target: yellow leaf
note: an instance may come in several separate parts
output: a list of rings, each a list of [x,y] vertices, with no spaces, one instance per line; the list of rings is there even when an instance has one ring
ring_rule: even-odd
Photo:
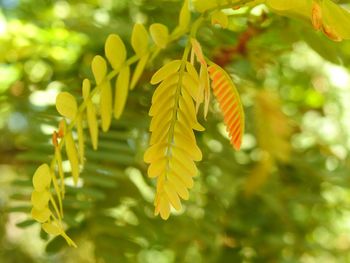
[[[97,55],[97,56],[94,57],[91,64],[93,74],[97,85],[101,84],[101,83],[104,79],[107,73],[107,65],[105,59],[102,57]]]
[[[202,158],[201,152],[197,146],[194,134],[192,129],[203,130],[203,128],[197,121],[194,102],[191,96],[187,90],[191,92],[194,98],[199,85],[198,75],[192,65],[188,64],[183,64],[179,61],[173,61],[164,66],[153,75],[152,83],[156,84],[161,82],[154,93],[152,99],[152,105],[150,109],[149,114],[152,118],[150,126],[151,136],[149,149],[145,152],[144,157],[145,162],[150,163],[148,170],[148,176],[151,178],[157,178],[157,186],[155,202],[155,215],[159,214],[163,219],[167,219],[170,214],[170,205],[179,210],[181,207],[180,197],[183,199],[189,199],[189,194],[187,188],[193,187],[193,181],[192,177],[197,175],[198,171],[194,161]],[[190,73],[184,71],[186,65]]]
[[[332,1],[330,0],[322,0],[322,6],[323,22],[326,28],[326,32],[331,32],[334,36],[333,38],[339,38],[332,40],[350,39],[350,12],[347,10],[341,7]]]
[[[311,11],[311,1],[309,0],[295,0],[291,1],[271,0],[266,0],[266,4],[273,10],[284,15],[295,15],[300,16],[306,18],[310,17]]]
[[[174,60],[166,64],[162,67],[156,72],[154,74],[151,79],[150,83],[153,85],[154,85],[162,81],[179,70],[181,63],[181,61],[179,60]]]
[[[72,176],[74,181],[75,185],[77,185],[79,176],[79,162],[78,155],[74,140],[73,139],[72,134],[70,131],[66,133],[65,138],[65,143],[67,156],[70,163]]]
[[[78,147],[79,151],[80,163],[83,164],[84,162],[84,155],[85,157],[84,148],[84,140],[83,125],[82,116],[78,114],[76,126],[77,127],[78,141]]]
[[[42,226],[43,230],[47,233],[55,236],[58,235],[62,234],[64,232],[61,226],[59,226],[57,222],[49,222],[42,224]]]
[[[129,86],[130,74],[130,70],[129,66],[124,66],[121,70],[116,82],[115,102],[114,107],[114,115],[116,119],[119,119],[124,109],[126,102],[128,94]]]
[[[180,28],[187,29],[191,19],[191,14],[189,8],[189,4],[188,0],[185,0],[180,12],[179,19],[179,24]]]
[[[122,40],[119,36],[115,34],[112,34],[108,36],[108,37],[105,44],[105,54],[113,69],[117,71],[118,71],[125,61],[126,59],[126,49],[124,44]]]
[[[33,179],[33,185],[35,190],[39,192],[41,192],[45,190],[50,186],[51,180],[50,168],[49,167],[47,164],[42,164],[42,165],[38,167],[34,174]]]
[[[59,147],[55,147],[55,156],[57,163],[58,172],[60,177],[60,181],[61,187],[62,197],[64,197],[65,193],[64,176],[63,168],[62,163],[62,158],[60,149],[57,148]]]
[[[179,198],[175,190],[168,184],[170,183],[165,183],[164,186],[164,190],[170,202],[175,209],[179,211],[180,209],[181,211],[181,203]]]
[[[106,82],[101,88],[100,97],[100,110],[102,126],[102,130],[105,132],[108,131],[111,123],[112,117],[112,90],[110,82]]]
[[[196,10],[201,13],[207,11],[205,10],[211,9],[217,6],[218,5],[217,1],[209,0],[194,0],[193,3]]]
[[[228,18],[226,14],[221,11],[216,11],[212,14],[211,19],[211,23],[214,25],[218,24],[219,25],[223,28],[227,28],[228,24]]]
[[[78,109],[76,100],[74,97],[74,96],[67,92],[61,92],[57,95],[56,100],[56,108],[59,113],[63,116],[72,120],[74,119],[77,113],[77,109]]]
[[[134,73],[131,80],[130,89],[133,90],[138,82],[142,74],[147,63],[149,57],[149,53],[146,54],[140,58],[139,62],[138,62],[134,71]]]
[[[192,98],[196,101],[200,100],[200,97],[198,97],[199,92],[199,88],[200,88],[198,80],[193,79],[190,74],[186,73],[184,73],[183,78],[183,86],[184,86],[186,91],[190,94]]]
[[[50,219],[51,213],[51,212],[48,207],[42,208],[44,209],[37,210],[37,209],[33,207],[31,211],[32,218],[41,223],[43,223]]]
[[[145,28],[142,24],[136,23],[138,24],[135,24],[132,32],[131,43],[132,46],[137,56],[140,58],[144,57],[148,51],[148,43],[149,39],[147,30]]]
[[[42,210],[49,205],[48,204],[48,203],[50,199],[50,192],[46,190],[40,192],[36,191],[33,191],[31,197],[31,202],[33,206],[36,210]]]
[[[203,113],[204,115],[204,119],[206,119],[209,108],[210,98],[210,83],[207,65],[205,64],[201,64],[200,73],[200,89],[203,93],[204,91],[204,109]]]
[[[169,35],[168,28],[164,25],[159,23],[155,23],[150,26],[150,33],[153,40],[155,44],[159,47],[163,49],[167,46]]]
[[[85,103],[86,101],[87,116],[87,120],[93,149],[96,150],[98,145],[98,124],[96,114],[96,110],[95,106],[89,98],[90,90],[90,81],[86,78],[83,82],[83,96]]]

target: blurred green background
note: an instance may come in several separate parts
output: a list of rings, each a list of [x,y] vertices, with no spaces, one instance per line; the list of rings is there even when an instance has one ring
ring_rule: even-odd
[[[81,0],[63,1],[41,0],[0,0],[0,259],[0,263],[45,262],[143,262],[147,263],[190,262],[296,262],[309,263],[350,262],[350,76],[349,72],[350,42],[333,43],[321,34],[314,32],[309,22],[275,15],[263,6],[231,12],[229,29],[224,30],[205,24],[197,34],[205,53],[227,69],[237,85],[243,101],[246,115],[246,130],[241,151],[235,152],[229,144],[217,103],[212,99],[208,120],[200,119],[207,131],[196,134],[205,159],[198,164],[200,173],[181,212],[174,213],[167,222],[153,216],[154,181],[147,178],[147,168],[142,159],[149,139],[148,128],[150,119],[147,114],[154,88],[148,82],[152,73],[168,60],[181,57],[185,39],[181,39],[162,52],[147,69],[139,85],[130,95],[123,118],[113,122],[111,131],[102,135],[98,152],[93,151],[89,145],[86,153],[87,164],[82,175],[84,186],[80,188],[69,187],[64,204],[68,232],[78,245],[77,249],[69,248],[61,237],[50,239],[30,217],[31,178],[34,170],[41,163],[49,161],[53,152],[50,137],[59,120],[54,104],[56,94],[63,90],[69,91],[81,100],[81,79],[91,77],[90,64],[93,55],[102,54],[104,42],[109,33],[120,33],[132,55],[129,40],[134,22],[140,22],[146,25],[156,22],[164,23],[171,29],[175,28],[182,3],[176,0]],[[337,1],[348,7],[347,1]]]

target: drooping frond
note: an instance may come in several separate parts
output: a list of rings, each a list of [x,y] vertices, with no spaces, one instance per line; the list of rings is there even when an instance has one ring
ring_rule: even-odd
[[[241,145],[244,131],[244,113],[241,101],[237,90],[233,82],[228,74],[219,66],[213,63],[208,69],[210,76],[212,80],[212,86],[214,94],[218,101],[222,112],[224,117],[224,122],[227,128],[229,135],[231,143],[236,150],[239,150]]]
[[[201,152],[196,144],[196,140],[193,130],[200,130],[205,129],[197,122],[194,101],[199,84],[197,80],[193,79],[189,73],[185,71],[186,62],[176,60],[169,63],[155,73],[151,82],[154,84],[160,83],[153,95],[151,108],[148,114],[153,117],[149,128],[152,133],[150,141],[150,146],[144,156],[145,163],[150,163],[148,170],[149,177],[153,178],[157,178],[157,188],[155,200],[155,215],[159,214],[164,219],[169,218],[171,205],[177,210],[181,210],[181,203],[180,198],[186,200],[190,197],[188,191],[193,185],[193,178],[197,173],[197,169],[194,161],[199,161],[203,158]]]
[[[60,123],[58,131],[53,133],[52,140],[54,147],[54,157],[50,165],[42,164],[37,170],[33,178],[34,190],[32,194],[32,217],[42,224],[43,230],[52,235],[62,235],[70,245],[75,246],[74,242],[66,235],[63,226],[63,209],[62,202],[65,192],[64,182],[65,174],[62,163],[62,156],[67,156],[73,181],[77,186],[80,173],[83,168],[85,156],[85,149],[84,128],[88,125],[92,146],[95,151],[98,146],[99,127],[105,132],[109,130],[113,115],[117,119],[121,117],[127,98],[129,88],[134,88],[142,74],[151,52],[148,46],[148,33],[142,25],[137,24],[134,28],[132,40],[136,55],[128,60],[125,45],[118,35],[112,34],[107,38],[105,46],[105,58],[101,56],[95,56],[90,64],[95,81],[95,86],[91,89],[92,83],[87,79],[83,80],[82,91],[83,99],[82,104],[78,106],[76,99],[69,92],[61,92],[56,99],[56,106],[57,110],[63,118]],[[136,70],[130,79],[130,64],[137,62]],[[113,101],[111,80],[115,77],[115,96]],[[73,137],[74,129],[77,135],[77,140]],[[61,155],[64,150],[66,155]]]

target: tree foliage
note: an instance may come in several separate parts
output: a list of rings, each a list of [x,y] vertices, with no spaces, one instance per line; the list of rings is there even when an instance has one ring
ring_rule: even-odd
[[[23,12],[31,9],[31,4],[24,2],[15,8],[5,8],[8,37],[0,39],[5,51],[1,53],[1,61],[12,74],[2,82],[0,97],[8,105],[1,117],[10,124],[1,128],[5,138],[20,139],[20,143],[11,145],[4,140],[1,147],[22,151],[14,160],[23,170],[11,185],[17,192],[11,196],[9,211],[32,213],[19,226],[27,227],[34,223],[31,217],[42,224],[41,236],[48,241],[46,252],[68,251],[66,262],[77,256],[86,261],[79,251],[87,251],[91,263],[102,259],[106,262],[225,262],[229,261],[268,262],[306,262],[310,259],[333,262],[350,260],[343,250],[348,249],[349,237],[344,235],[347,209],[345,203],[348,193],[347,175],[349,130],[346,121],[348,109],[345,89],[340,89],[347,77],[348,43],[350,28],[348,6],[328,0],[288,1],[263,0],[247,1],[232,0],[214,1],[197,0],[193,1],[117,1],[113,3],[77,2],[41,2],[34,13]],[[11,119],[16,112],[26,121],[19,133],[10,128]],[[49,27],[52,20],[46,13],[65,10],[66,14],[56,12],[57,26]],[[78,18],[73,10],[88,11]],[[64,239],[77,250],[66,248]],[[51,100],[47,97],[51,90],[55,94]],[[39,94],[45,94],[40,106]],[[18,44],[19,34],[24,44]],[[155,217],[158,213],[164,221]]]

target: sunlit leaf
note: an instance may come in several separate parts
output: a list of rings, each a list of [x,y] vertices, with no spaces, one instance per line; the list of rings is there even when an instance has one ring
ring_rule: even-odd
[[[136,23],[134,26],[132,33],[131,42],[131,44],[137,56],[141,59],[148,51],[148,42],[149,40],[148,33],[144,26],[141,24]]]
[[[93,74],[97,85],[101,84],[101,83],[104,79],[107,73],[107,65],[105,59],[102,57],[97,55],[97,56],[94,57],[91,64]]]
[[[164,25],[159,23],[155,23],[150,26],[150,33],[153,40],[155,44],[159,47],[164,49],[167,45],[169,36],[168,28]]]
[[[127,65],[126,67],[122,68],[116,82],[115,102],[114,103],[114,115],[116,119],[119,119],[124,109],[126,102],[128,94],[129,87],[130,73],[130,69]]]
[[[105,53],[107,58],[111,65],[114,70],[119,70],[121,66],[122,66],[126,59],[126,49],[124,44],[122,40],[119,36],[115,34],[112,34],[108,36],[108,37],[105,44]],[[103,75],[102,73],[98,73],[102,75]],[[96,76],[94,72],[95,77],[96,79]]]
[[[45,191],[50,185],[51,181],[51,175],[49,166],[47,164],[43,164],[39,166],[35,172],[32,181],[33,179],[33,185],[35,190],[39,192]]]
[[[63,116],[72,120],[73,119],[75,118],[78,109],[76,100],[74,96],[67,92],[61,92],[57,95],[56,100],[56,108],[59,113]]]

